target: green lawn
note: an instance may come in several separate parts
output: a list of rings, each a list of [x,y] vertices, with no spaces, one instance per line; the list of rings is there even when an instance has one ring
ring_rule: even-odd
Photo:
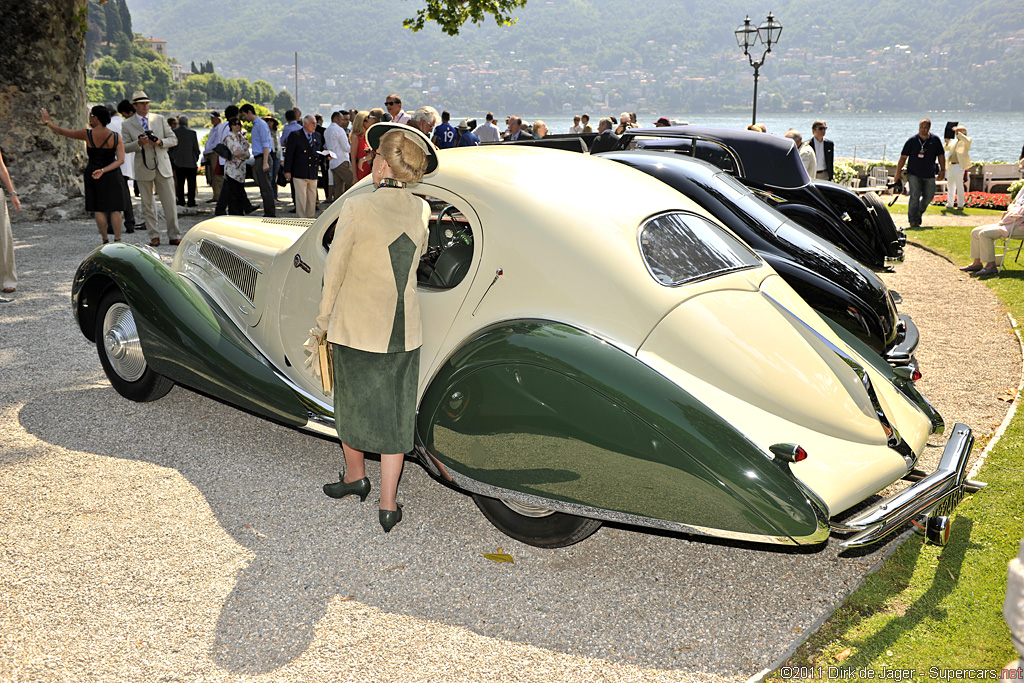
[[[873,670],[875,679],[894,678],[892,670],[907,669],[917,672],[912,680],[939,680],[929,674],[929,669],[998,669],[1018,656],[1011,644],[1009,632],[1002,615],[1008,563],[1017,553],[1024,531],[1024,411],[1018,412],[994,449],[977,477],[990,485],[966,500],[956,509],[950,541],[944,548],[926,545],[918,534],[903,544],[798,651],[787,665],[811,667],[804,678],[774,674],[769,681],[828,679],[831,667]],[[907,230],[908,238],[950,256],[958,265],[969,262],[969,227],[936,227]],[[1009,260],[1008,268],[999,276],[986,277],[985,284],[994,290],[1018,321],[1024,320],[1024,267]],[[996,215],[1000,213],[980,209],[967,211]],[[847,676],[847,680],[866,680],[869,676]],[[943,208],[929,207],[928,213],[946,212]]]
[[[926,215],[963,216],[973,215],[980,216],[990,216],[998,219],[1003,213],[1003,211],[981,208],[952,209],[948,209],[943,206],[929,205],[925,211]],[[889,208],[890,213],[897,214],[907,214],[907,203],[897,203]],[[984,223],[979,222],[979,225]]]

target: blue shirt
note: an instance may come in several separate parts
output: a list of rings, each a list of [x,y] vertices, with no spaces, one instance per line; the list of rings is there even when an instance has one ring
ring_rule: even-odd
[[[445,149],[455,147],[458,140],[458,135],[455,128],[448,123],[443,122],[434,129],[434,135],[438,148]]]
[[[462,133],[457,145],[458,147],[471,146],[479,146],[481,141],[478,136],[471,131],[467,131]]]
[[[255,156],[262,154],[264,148],[268,148],[268,152],[273,152],[274,148],[273,142],[268,124],[261,118],[257,116],[252,122],[251,141],[252,154]]]
[[[302,130],[302,125],[297,122],[289,122],[283,127],[281,136],[282,144],[286,143],[292,132],[298,130]]]

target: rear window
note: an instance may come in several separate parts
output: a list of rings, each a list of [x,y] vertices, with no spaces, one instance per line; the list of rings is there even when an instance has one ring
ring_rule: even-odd
[[[641,227],[639,235],[640,249],[649,272],[661,285],[674,286],[730,272],[759,266],[761,261],[752,250],[722,227],[703,217],[691,213],[673,212],[656,216],[646,221]]]

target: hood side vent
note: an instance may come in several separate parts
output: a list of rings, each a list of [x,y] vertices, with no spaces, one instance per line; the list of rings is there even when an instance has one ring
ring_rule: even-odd
[[[199,253],[213,266],[224,275],[249,302],[254,305],[257,280],[261,272],[251,264],[233,252],[214,242],[205,239],[200,242]]]

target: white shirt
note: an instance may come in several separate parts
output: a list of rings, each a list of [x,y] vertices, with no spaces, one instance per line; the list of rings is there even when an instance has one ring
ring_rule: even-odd
[[[823,171],[827,170],[825,164],[825,157],[824,140],[819,141],[816,137],[812,137],[811,143],[815,154],[817,164],[816,165],[816,171]]]
[[[134,179],[134,152],[132,153],[125,153],[125,158],[124,162],[120,168],[122,173],[125,177]],[[122,127],[124,120],[118,113],[112,117],[110,122],[107,126],[108,129],[118,134],[123,139]]]
[[[399,110],[401,111],[394,118],[394,122],[401,124],[408,124],[412,116],[408,114],[403,110]]]
[[[213,128],[209,133],[203,152],[204,155],[213,153],[213,150],[216,145],[223,141],[228,131],[228,121],[224,121]]]
[[[569,128],[569,133],[580,134],[583,132],[583,128],[582,124],[577,124]]]
[[[496,125],[492,122],[485,122],[477,128],[475,132],[479,138],[481,142],[496,142],[500,141],[500,134]]]
[[[350,152],[351,146],[348,137],[348,132],[337,123],[332,122],[326,129],[324,133],[325,143],[326,149],[334,153],[336,157],[331,159],[328,166],[333,170],[343,163],[350,160]]]

